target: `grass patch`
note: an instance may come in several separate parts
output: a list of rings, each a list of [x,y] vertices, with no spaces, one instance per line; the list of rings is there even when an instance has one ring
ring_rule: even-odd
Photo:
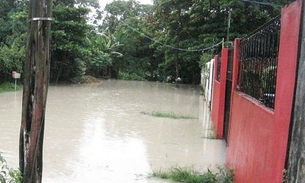
[[[1,84],[0,85],[0,93],[10,91],[14,91],[15,89],[15,85],[14,83],[6,82]],[[17,84],[16,90],[18,90],[22,89],[22,85],[21,84]]]
[[[177,114],[169,112],[163,112],[157,111],[153,111],[151,115],[155,117],[167,118],[178,119],[194,119],[194,117],[190,116],[183,115],[181,114]]]
[[[223,168],[218,168],[218,172],[212,172],[209,168],[206,172],[202,173],[196,171],[192,168],[175,167],[171,167],[168,171],[161,171],[161,170],[153,172],[152,176],[155,177],[163,179],[170,179],[177,182],[192,183],[233,183],[233,177],[234,175],[232,170],[230,170]]]
[[[163,179],[170,179],[170,175],[166,172],[159,170],[160,171],[156,171],[152,173],[152,176],[155,177]]]

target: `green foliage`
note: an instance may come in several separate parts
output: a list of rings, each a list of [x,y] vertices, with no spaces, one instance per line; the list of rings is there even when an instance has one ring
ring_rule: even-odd
[[[26,1],[22,2],[16,2],[13,6],[12,1],[5,0],[0,2],[1,7],[0,10],[0,34],[2,35],[0,39],[0,73],[1,77],[0,79],[0,83],[6,81],[12,81],[11,71],[15,70],[22,73],[22,63],[25,57],[25,45],[26,29],[25,25],[26,15],[26,11],[22,9],[26,6],[25,5]]]
[[[94,28],[86,22],[86,17],[90,11],[87,7],[77,7],[72,4],[66,5],[60,2],[56,2],[54,8],[53,12],[54,20],[52,23],[52,28],[51,35],[52,33],[51,48],[51,81],[56,82],[68,82],[66,81],[78,82],[82,78],[86,71],[86,64],[88,57],[90,54],[90,48],[88,43],[87,38],[89,34]]]
[[[153,177],[157,177],[163,179],[170,179],[170,175],[166,172],[159,170],[158,171],[154,171],[152,174]]]
[[[15,84],[11,82],[3,82],[5,83],[1,83],[0,86],[0,93],[8,91],[13,91],[15,88]],[[16,90],[20,90],[22,89],[22,85],[21,84],[17,84],[16,89]]]
[[[216,0],[204,1],[192,0],[188,1],[166,0],[154,0],[154,5],[143,5],[134,0],[125,1],[117,0],[107,4],[103,12],[99,9],[97,0],[54,0],[53,12],[51,50],[51,82],[78,82],[85,73],[98,77],[103,76],[105,70],[115,78],[121,77],[131,79],[141,79],[166,82],[172,82],[178,77],[182,78],[182,83],[198,84],[200,80],[200,67],[212,56],[220,51],[221,44],[208,51],[200,52],[183,51],[175,48],[182,48],[188,50],[196,50],[214,45],[227,36],[228,15],[231,11],[229,38],[231,43],[235,37],[242,37],[251,32],[271,18],[280,13],[278,6],[263,5],[235,0],[228,0],[220,1]],[[10,74],[12,70],[18,70],[20,73],[25,55],[25,50],[28,10],[28,0],[21,1],[3,0],[0,4],[0,52],[0,73],[1,77],[0,82],[11,80]],[[288,0],[272,0],[270,3],[284,5]]]
[[[19,170],[12,169],[8,166],[6,161],[3,157],[1,151],[0,154],[0,182],[3,183],[20,183],[22,182],[22,178],[21,173]]]
[[[180,114],[176,114],[171,112],[167,112],[153,111],[152,114],[152,116],[157,117],[165,118],[180,119],[194,119],[194,117],[184,115]]]
[[[90,53],[87,56],[87,73],[96,77],[100,77],[103,76],[102,70],[107,69],[107,68],[113,65],[113,60],[117,58],[121,58],[123,56],[119,51],[118,53],[119,48],[123,46],[113,35],[107,35],[103,33],[95,33],[90,35],[89,48]]]
[[[101,71],[107,67],[109,65],[111,65],[112,60],[109,54],[101,51],[96,51],[92,50],[92,52],[90,56],[92,56],[90,60],[88,60],[87,72],[86,70],[86,72],[93,76],[97,76],[97,77],[101,75]]]
[[[219,172],[217,174],[217,178],[219,183],[234,183],[234,171],[232,169],[222,168],[219,167],[218,170]]]
[[[97,0],[75,0],[75,3],[80,5],[83,6],[91,6],[97,8],[99,7],[99,1]]]
[[[252,3],[247,3],[236,0],[216,1],[217,0],[205,1],[181,1],[169,0],[165,1],[159,0],[155,0],[154,13],[154,18],[162,34],[158,38],[159,41],[175,47],[193,49],[207,48],[223,39],[229,36],[231,42],[235,37],[242,37],[247,34],[248,34],[267,21],[279,13],[279,10],[274,8],[271,6],[260,5]],[[199,76],[198,67],[204,63],[206,59],[201,57],[203,56],[194,52],[190,54],[177,51],[173,49],[165,49],[165,63],[169,65],[163,68],[172,68],[171,72],[166,73],[172,73],[172,77],[180,76],[184,82],[188,83],[193,82],[199,82]],[[221,44],[209,51],[212,56],[221,50]],[[231,25],[229,33],[227,35],[228,15],[231,11],[231,17],[230,21]],[[156,46],[165,48],[162,45],[156,45]],[[200,65],[196,65],[200,59]],[[193,75],[192,78],[188,76]]]
[[[19,47],[15,45],[13,45],[9,47],[5,45],[4,46],[0,48],[0,56],[1,54],[0,61],[0,75],[2,76],[0,80],[0,82],[13,80],[12,79],[12,71],[16,70],[14,71],[22,72],[22,61],[24,60],[25,54],[25,48],[23,47]]]
[[[141,81],[145,80],[144,77],[139,75],[135,73],[131,73],[119,72],[119,79],[126,80],[136,80]]]
[[[214,57],[212,53],[206,52],[204,52],[201,56],[199,62],[199,66],[202,67]]]
[[[116,0],[106,5],[106,6],[104,10],[105,17],[104,15],[103,25],[102,23],[101,29],[110,34],[114,34],[116,32],[119,25],[121,21],[124,21],[132,17],[140,17],[144,14],[146,14],[147,10],[145,6],[139,4],[137,1],[133,0],[124,1],[122,0]]]
[[[158,177],[164,179],[171,179],[178,182],[193,183],[233,183],[234,174],[232,170],[230,170],[223,168],[218,168],[218,172],[212,172],[209,168],[206,172],[202,173],[196,171],[192,168],[172,167],[167,171],[161,171],[161,170],[153,172],[152,176],[154,177]]]
[[[153,53],[153,49],[150,48],[151,41],[147,39],[144,35],[139,33],[140,32],[148,32],[147,28],[149,24],[147,21],[147,18],[151,12],[151,6],[142,5],[137,2],[133,0],[127,1],[115,1],[105,6],[105,18],[100,28],[105,34],[115,37],[116,42],[120,43],[121,47],[117,47],[116,51],[122,54],[122,57],[113,57],[112,68],[112,74],[116,79],[121,72],[125,77],[126,73],[136,73],[133,75],[137,75],[149,80],[155,80],[157,74],[156,71],[157,65],[154,58]],[[137,32],[134,30],[140,30]]]
[[[191,183],[200,183],[204,182],[203,176],[199,173],[195,171],[194,170],[189,168],[173,167],[170,171],[170,176],[172,180],[177,181]],[[204,176],[207,177],[209,176]],[[213,176],[212,178],[214,178]],[[209,180],[208,178],[207,180]]]

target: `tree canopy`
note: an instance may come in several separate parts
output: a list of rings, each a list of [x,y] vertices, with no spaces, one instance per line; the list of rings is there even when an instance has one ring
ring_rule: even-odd
[[[171,82],[180,77],[183,83],[198,84],[200,77],[200,66],[199,62],[208,58],[220,51],[221,46],[220,42],[224,39],[231,42],[237,37],[243,37],[280,13],[280,6],[285,4],[288,0],[279,0],[257,1],[225,0],[221,1],[215,0],[191,0],[187,1],[179,0],[154,0],[153,5],[144,5],[135,0],[115,0],[107,5],[104,9],[100,9],[96,0],[68,0],[62,1],[54,0],[53,11],[51,50],[51,82],[80,82],[83,76],[87,74],[97,77],[108,77],[126,79],[148,80],[166,82]],[[21,1],[17,0],[2,0],[0,4],[0,31],[1,35],[0,42],[0,71],[1,77],[0,82],[11,81],[11,70],[22,71],[22,64],[25,58],[25,39],[27,24],[28,0]]]

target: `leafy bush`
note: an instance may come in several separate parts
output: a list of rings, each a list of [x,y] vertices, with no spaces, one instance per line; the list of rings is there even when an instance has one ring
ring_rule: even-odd
[[[3,183],[20,183],[22,182],[22,178],[21,173],[19,170],[12,169],[8,166],[6,161],[3,157],[1,151],[0,154],[0,182]]]
[[[96,77],[100,77],[102,74],[103,69],[107,68],[107,66],[111,65],[112,61],[112,60],[109,54],[101,51],[92,51],[90,55],[89,61],[86,72],[91,75],[92,75]]]
[[[158,177],[164,179],[171,179],[178,182],[193,183],[233,183],[233,178],[234,174],[232,170],[230,170],[223,168],[218,167],[218,172],[212,172],[209,168],[206,172],[202,173],[196,171],[192,168],[177,167],[173,167],[168,170],[170,171],[161,171],[161,170],[153,172],[152,176],[154,177]]]
[[[119,72],[119,79],[128,80],[137,80],[141,81],[145,80],[144,76],[141,76],[135,73],[129,73],[123,72]]]
[[[22,62],[24,59],[25,52],[25,48],[23,47],[19,48],[18,46],[14,45],[13,45],[9,47],[5,45],[4,46],[0,48],[0,56],[1,54],[0,61],[0,76],[1,74],[0,82],[12,80],[11,72],[14,70],[20,72],[22,71]]]
[[[10,82],[6,82],[1,84],[0,85],[0,93],[3,92],[9,91],[13,91],[15,87],[15,84]],[[22,89],[22,85],[21,84],[17,84],[16,89],[18,90]]]
[[[208,52],[204,52],[200,57],[200,60],[198,62],[200,67],[202,67],[213,58],[213,54]]]

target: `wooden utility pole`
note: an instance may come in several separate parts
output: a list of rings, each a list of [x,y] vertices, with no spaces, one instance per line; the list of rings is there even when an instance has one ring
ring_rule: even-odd
[[[305,107],[305,52],[305,12],[303,7],[302,17],[303,16],[301,24],[302,26],[302,30],[301,34],[300,41],[301,48],[299,58],[298,71],[296,88],[295,97],[295,101],[291,129],[291,133],[289,150],[289,154],[287,158],[287,174],[285,178],[285,183],[301,183],[305,182],[305,115],[304,111]]]
[[[22,114],[20,134],[19,157],[19,164],[23,179],[22,183],[40,183],[42,179],[43,158],[42,160],[45,115],[46,103],[50,70],[50,32],[51,22],[52,0],[30,0],[27,44],[26,57],[23,67],[24,83],[23,91]]]

